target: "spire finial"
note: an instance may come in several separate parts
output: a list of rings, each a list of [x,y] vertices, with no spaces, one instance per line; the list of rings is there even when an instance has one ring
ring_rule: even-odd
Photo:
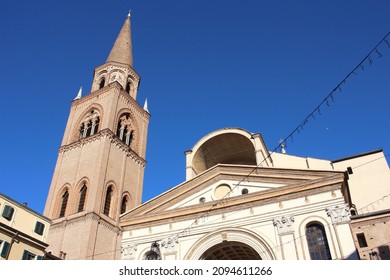
[[[128,17],[130,18],[131,16],[131,9],[130,9],[127,16]]]
[[[149,113],[148,106],[148,100],[146,97],[145,102],[143,108],[145,111]]]
[[[77,100],[81,98],[82,94],[82,86],[81,86],[76,97],[75,96],[74,100]]]

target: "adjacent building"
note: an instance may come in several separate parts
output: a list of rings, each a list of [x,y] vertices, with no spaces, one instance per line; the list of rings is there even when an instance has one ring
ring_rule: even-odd
[[[46,251],[48,246],[47,239],[50,226],[50,220],[38,213],[27,207],[27,204],[21,204],[1,193],[0,194],[0,260],[40,260],[46,258],[51,258],[51,254]]]

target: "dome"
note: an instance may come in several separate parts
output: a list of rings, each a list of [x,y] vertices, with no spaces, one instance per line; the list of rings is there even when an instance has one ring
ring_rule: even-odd
[[[254,143],[252,138],[252,134],[245,130],[232,128],[228,129],[222,129],[209,134],[204,137],[194,146],[193,150],[192,167],[194,172],[198,174],[218,164],[228,164],[251,165],[256,165],[256,157]]]

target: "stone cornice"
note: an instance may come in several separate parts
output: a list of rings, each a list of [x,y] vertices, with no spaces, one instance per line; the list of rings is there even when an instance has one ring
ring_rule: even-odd
[[[254,167],[252,166],[234,165],[226,165],[220,164],[213,167],[193,178],[169,190],[157,197],[138,207],[131,211],[131,216],[143,214],[153,211],[161,211],[175,204],[184,197],[187,197],[195,193],[217,181],[223,179],[240,181],[252,171]],[[335,171],[318,171],[308,170],[282,169],[263,167],[262,168],[258,168],[246,178],[251,182],[284,183],[295,184],[302,183],[309,180],[310,181],[326,177],[337,174]],[[338,173],[341,176],[345,175],[342,173]]]
[[[146,161],[135,152],[127,145],[126,145],[121,141],[118,138],[111,130],[107,129],[103,129],[97,133],[87,138],[83,138],[77,141],[67,145],[62,146],[58,149],[59,154],[64,154],[74,149],[76,149],[93,142],[100,140],[104,138],[108,138],[112,144],[113,144],[121,150],[126,153],[126,156],[131,158],[138,164],[144,167],[146,166]]]
[[[58,222],[53,222],[53,223],[50,228],[50,230],[55,231],[55,230],[64,228],[81,222],[84,223],[85,221],[92,220],[99,223],[99,224],[108,229],[118,234],[122,233],[122,232],[121,228],[115,225],[104,219],[100,216],[97,214],[93,212],[89,212],[84,215],[78,216],[73,218],[71,217],[59,220]]]

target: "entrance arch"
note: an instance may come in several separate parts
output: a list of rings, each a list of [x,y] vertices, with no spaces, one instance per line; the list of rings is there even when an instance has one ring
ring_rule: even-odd
[[[247,229],[229,228],[225,228],[206,235],[201,238],[189,249],[184,258],[186,260],[213,260],[222,259],[229,260],[227,259],[236,260],[240,259],[249,260],[272,260],[276,259],[274,253],[268,243],[261,237],[255,233]]]
[[[254,249],[247,245],[243,243],[235,241],[225,241],[210,248],[205,252],[204,252],[200,258],[200,260],[261,260],[260,256]]]

